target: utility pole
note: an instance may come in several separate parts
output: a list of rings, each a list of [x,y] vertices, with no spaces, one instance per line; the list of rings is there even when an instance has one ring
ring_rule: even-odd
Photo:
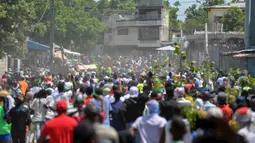
[[[246,0],[245,3],[245,39],[244,37],[245,43],[245,49],[249,49],[250,43],[250,31],[251,15],[251,0]]]
[[[49,42],[50,40],[49,46],[50,44],[50,59],[49,64],[51,70],[53,68],[54,52],[54,43],[53,45],[54,41],[54,33],[55,17],[55,11],[54,0],[50,0],[50,37],[49,35],[50,39]]]
[[[205,56],[206,61],[209,60],[209,56],[208,45],[208,30],[207,23],[205,23],[205,52],[206,58]]]

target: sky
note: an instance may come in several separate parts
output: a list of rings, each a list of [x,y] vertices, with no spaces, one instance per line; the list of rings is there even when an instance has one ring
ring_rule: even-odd
[[[178,19],[184,21],[186,16],[185,15],[184,13],[187,8],[193,4],[196,4],[196,0],[169,0],[170,2],[170,4],[174,4],[175,1],[179,1],[181,5],[179,8],[178,17]],[[229,2],[232,0],[225,0],[225,2]],[[203,2],[204,1],[206,0],[199,0]]]

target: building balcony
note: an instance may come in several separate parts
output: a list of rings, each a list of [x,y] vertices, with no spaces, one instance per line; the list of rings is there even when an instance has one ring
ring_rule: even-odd
[[[118,20],[117,18],[116,20],[116,24],[117,28],[119,26],[158,26],[163,25],[163,20],[162,20],[163,18],[161,14],[152,14],[148,15],[137,15],[126,17],[119,16]]]
[[[161,44],[160,40],[138,40],[138,47],[160,47],[161,45]]]

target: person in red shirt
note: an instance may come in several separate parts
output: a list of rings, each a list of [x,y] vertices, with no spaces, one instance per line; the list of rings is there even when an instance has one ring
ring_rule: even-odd
[[[66,113],[67,109],[67,105],[66,101],[62,100],[59,100],[56,105],[56,109],[58,113],[58,116],[57,116],[53,119],[46,122],[41,132],[41,137],[40,135],[39,143],[43,143],[46,139],[47,136],[50,136],[49,143],[72,143],[73,139],[73,133],[74,129],[77,125],[77,121],[76,120],[72,118],[67,116]]]
[[[219,92],[217,98],[218,108],[220,108],[223,113],[225,119],[228,123],[232,118],[232,114],[233,114],[232,110],[227,103],[226,104],[227,98],[226,93],[222,92]]]

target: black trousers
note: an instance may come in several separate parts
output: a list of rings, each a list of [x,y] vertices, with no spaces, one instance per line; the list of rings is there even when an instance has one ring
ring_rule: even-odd
[[[26,132],[24,133],[21,132],[20,134],[12,134],[12,143],[26,143]]]

